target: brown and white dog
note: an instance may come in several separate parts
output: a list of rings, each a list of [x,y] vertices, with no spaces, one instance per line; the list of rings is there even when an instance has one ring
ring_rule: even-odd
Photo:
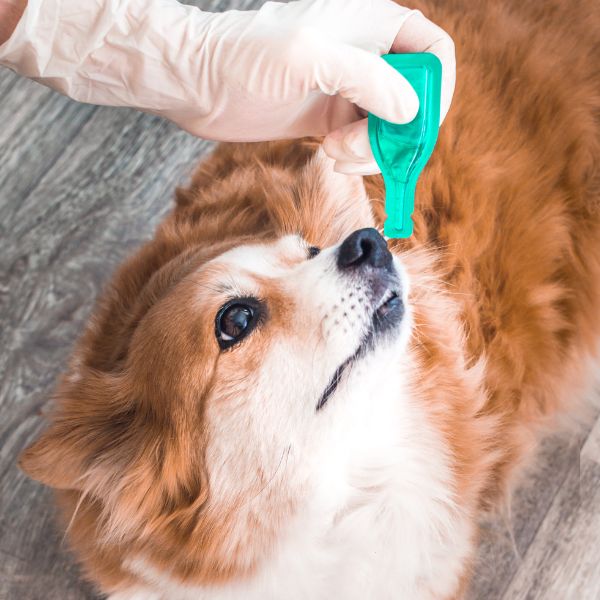
[[[452,110],[442,128],[437,148],[418,186],[414,237],[387,245],[373,228],[382,226],[382,179],[336,175],[314,140],[253,145],[222,145],[199,169],[189,189],[178,191],[177,205],[151,241],[119,270],[102,300],[58,390],[49,428],[22,456],[22,467],[33,477],[57,489],[71,542],[90,579],[114,599],[299,600],[312,599],[448,599],[461,597],[467,586],[481,515],[505,500],[517,471],[540,434],[576,402],[600,336],[600,105],[599,4],[596,0],[472,2],[447,0],[417,5],[457,41],[458,85]]]

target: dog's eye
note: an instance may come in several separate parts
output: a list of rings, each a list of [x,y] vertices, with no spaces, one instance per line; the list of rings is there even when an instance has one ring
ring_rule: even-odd
[[[308,258],[311,259],[317,256],[321,251],[322,250],[318,247],[314,246],[310,246],[308,249]]]
[[[221,349],[229,348],[241,340],[252,331],[258,320],[259,306],[258,302],[249,298],[248,300],[236,300],[229,302],[222,307],[217,314],[215,324],[215,333]]]

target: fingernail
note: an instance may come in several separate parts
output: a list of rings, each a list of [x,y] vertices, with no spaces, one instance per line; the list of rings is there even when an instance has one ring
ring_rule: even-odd
[[[355,163],[344,161],[336,161],[334,164],[334,171],[347,175],[360,175],[362,176],[373,175],[381,172],[379,167],[375,161],[360,163]]]

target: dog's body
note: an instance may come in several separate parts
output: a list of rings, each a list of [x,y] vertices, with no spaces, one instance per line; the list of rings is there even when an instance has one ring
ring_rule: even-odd
[[[200,168],[190,189],[178,192],[178,205],[148,244],[121,268],[78,348],[58,393],[51,427],[22,458],[26,472],[59,490],[71,540],[91,579],[114,598],[240,600],[345,598],[458,599],[467,585],[481,514],[505,500],[515,473],[545,426],[576,401],[600,335],[600,81],[597,33],[600,24],[597,2],[508,2],[487,6],[448,1],[418,6],[455,37],[459,67],[455,99],[432,158],[418,185],[414,238],[393,242],[393,264],[372,232],[349,236],[356,229],[381,225],[383,189],[380,177],[361,179],[336,175],[313,141],[221,146]],[[323,250],[318,256],[297,235]]]

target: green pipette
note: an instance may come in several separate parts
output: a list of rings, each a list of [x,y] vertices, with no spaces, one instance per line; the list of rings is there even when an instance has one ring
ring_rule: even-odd
[[[394,238],[409,238],[413,231],[412,215],[414,208],[414,198],[417,179],[431,155],[438,136],[440,112],[441,80],[441,64],[438,58],[430,53],[416,53],[414,54],[389,54],[382,57],[386,61],[406,78],[416,91],[420,102],[418,114],[410,123],[399,125],[381,119],[372,114],[368,115],[368,127],[370,142],[374,156],[382,172],[385,185],[385,208],[387,216],[384,226],[384,235]]]

